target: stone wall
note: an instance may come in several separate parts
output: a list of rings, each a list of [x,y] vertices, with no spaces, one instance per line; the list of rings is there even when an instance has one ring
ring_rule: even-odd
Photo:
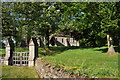
[[[66,72],[66,71],[62,69],[58,69],[53,66],[52,67],[49,63],[45,63],[41,58],[38,58],[37,60],[36,58],[35,67],[39,77],[42,78],[87,78],[88,76],[87,75],[83,75],[79,73],[75,74],[72,72]]]

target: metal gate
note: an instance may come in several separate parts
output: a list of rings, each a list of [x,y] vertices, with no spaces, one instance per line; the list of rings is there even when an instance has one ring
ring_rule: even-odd
[[[13,65],[20,66],[28,66],[28,62],[29,52],[13,52],[12,61],[13,59]]]

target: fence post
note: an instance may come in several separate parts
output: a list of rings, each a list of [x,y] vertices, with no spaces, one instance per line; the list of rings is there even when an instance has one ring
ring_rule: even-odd
[[[34,62],[35,54],[35,45],[32,39],[31,38],[29,45],[29,55],[28,62],[28,66],[34,66]]]
[[[6,55],[4,59],[4,64],[7,65],[9,64],[9,60],[11,51],[11,48],[9,42],[8,42],[6,46]]]

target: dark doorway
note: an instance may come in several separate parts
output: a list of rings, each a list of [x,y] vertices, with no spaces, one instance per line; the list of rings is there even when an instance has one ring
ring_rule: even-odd
[[[50,41],[50,44],[53,46],[55,46],[55,37],[53,36]]]

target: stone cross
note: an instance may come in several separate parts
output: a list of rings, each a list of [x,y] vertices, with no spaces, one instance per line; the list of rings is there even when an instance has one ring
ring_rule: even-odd
[[[4,59],[4,64],[7,65],[9,64],[10,53],[12,52],[10,52],[11,50],[10,46],[9,41],[6,46],[6,55]]]
[[[29,60],[28,65],[29,66],[34,66],[34,62],[35,54],[35,45],[32,39],[31,38],[29,45],[29,55],[28,62]]]

